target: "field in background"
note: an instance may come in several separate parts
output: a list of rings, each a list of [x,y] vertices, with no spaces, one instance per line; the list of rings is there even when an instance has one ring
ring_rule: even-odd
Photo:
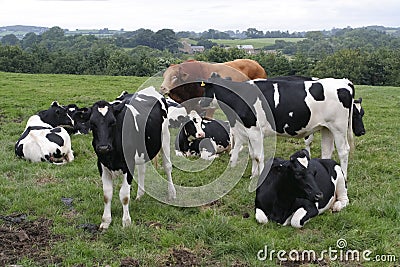
[[[49,227],[52,241],[36,254],[19,254],[18,260],[7,263],[28,266],[41,266],[58,262],[61,266],[118,266],[138,263],[142,266],[191,265],[214,266],[298,266],[302,264],[308,266],[398,266],[400,257],[400,160],[398,154],[400,146],[399,118],[400,114],[400,88],[356,86],[356,97],[362,97],[365,111],[364,123],[367,131],[366,135],[355,139],[357,146],[350,159],[348,179],[350,205],[338,214],[327,212],[313,219],[302,230],[280,226],[273,222],[263,225],[257,224],[254,218],[254,193],[248,193],[250,169],[246,170],[244,176],[231,192],[219,200],[206,206],[194,208],[182,208],[165,205],[146,195],[139,201],[134,201],[136,183],[132,187],[132,202],[130,208],[133,225],[125,229],[121,227],[122,208],[118,198],[118,187],[114,189],[113,212],[113,223],[105,233],[85,231],[83,225],[100,224],[103,207],[102,185],[96,166],[96,157],[91,146],[91,135],[72,136],[72,144],[76,159],[71,163],[62,167],[43,163],[34,164],[15,158],[14,145],[24,128],[28,117],[43,109],[48,108],[53,100],[57,100],[62,104],[76,103],[80,106],[89,106],[99,99],[112,100],[124,90],[134,92],[147,78],[129,77],[55,75],[39,75],[0,73],[0,216],[26,214],[28,221],[34,223],[49,219]],[[367,262],[332,260],[325,253],[320,261],[310,262],[278,262],[276,251],[280,250],[291,251],[313,250],[319,252],[330,249],[338,250],[337,243],[338,239],[346,239],[347,245],[343,250],[371,251],[370,258],[380,255],[395,255],[396,262]],[[205,172],[189,173],[173,169],[174,183],[182,185],[201,185],[216,177],[228,165],[229,155],[222,155]],[[278,139],[276,156],[287,158],[297,149],[303,148],[303,140],[291,139]],[[259,261],[256,254],[267,246],[269,252],[276,250],[272,260]],[[10,227],[4,219],[0,219],[0,230],[18,228],[14,223]],[[320,146],[315,140],[312,150],[313,156],[319,156]],[[73,199],[72,207],[62,203],[64,198]],[[28,233],[27,245],[36,240]],[[114,184],[119,185],[118,178]]]
[[[265,47],[266,46],[271,46],[275,44],[275,41],[280,40],[287,42],[297,42],[302,40],[306,38],[250,38],[248,39],[209,39],[212,41],[220,45],[224,45],[232,47],[236,47],[238,45],[252,45],[256,49],[260,49]]]

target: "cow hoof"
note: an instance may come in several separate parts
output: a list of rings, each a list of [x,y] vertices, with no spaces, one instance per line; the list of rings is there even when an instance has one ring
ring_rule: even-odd
[[[100,224],[99,229],[102,230],[107,230],[109,227],[110,223],[104,223],[104,222]]]
[[[122,226],[125,227],[129,227],[131,224],[131,218],[129,217],[127,218],[122,220]]]
[[[333,204],[332,209],[333,212],[338,212],[342,210],[345,206],[341,201],[337,201]]]
[[[168,190],[168,196],[169,200],[173,200],[176,199],[176,190],[174,186],[170,186]]]
[[[264,224],[268,223],[268,218],[264,212],[260,209],[257,208],[255,213],[255,217],[258,223]]]

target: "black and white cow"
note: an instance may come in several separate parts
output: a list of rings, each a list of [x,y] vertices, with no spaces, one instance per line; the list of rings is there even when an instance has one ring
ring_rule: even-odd
[[[330,78],[313,81],[279,81],[257,80],[246,82],[236,82],[222,79],[214,73],[211,78],[204,84],[205,92],[205,97],[201,102],[201,106],[207,106],[214,98],[226,105],[219,105],[228,118],[235,143],[231,152],[231,165],[235,166],[237,162],[239,151],[242,145],[249,142],[249,150],[252,161],[252,176],[254,177],[260,174],[264,167],[263,137],[276,134],[281,136],[303,138],[317,131],[321,131],[322,141],[322,158],[331,158],[335,144],[340,159],[340,163],[346,177],[347,173],[348,157],[350,148],[348,136],[352,138],[351,129],[353,100],[354,94],[354,85],[347,79],[336,79]]]
[[[203,131],[203,135],[199,135],[198,130],[193,123],[199,120],[191,118],[192,119],[183,125],[176,139],[175,146],[177,156],[183,156],[200,155],[201,158],[207,160],[212,160],[216,158],[218,154],[230,149],[230,139],[229,132],[230,134],[229,126],[226,122],[219,120],[204,118],[200,118],[200,130]]]
[[[145,163],[153,158],[161,150],[162,152],[164,169],[167,176],[168,184],[168,195],[171,199],[176,197],[176,193],[171,174],[172,170],[172,165],[170,159],[170,136],[168,128],[167,111],[167,106],[164,98],[153,87],[149,87],[140,91],[133,95],[129,102],[124,101],[111,104],[105,101],[101,101],[97,102],[92,106],[90,120],[93,136],[92,144],[95,152],[98,158],[98,168],[103,181],[104,203],[104,211],[100,228],[104,229],[108,228],[111,222],[111,203],[113,192],[113,178],[119,172],[123,172],[123,182],[121,187],[119,196],[123,207],[123,212],[122,225],[125,227],[131,225],[131,218],[129,212],[130,190],[133,177],[131,171],[133,172],[135,166],[138,166],[138,183],[137,200],[144,194],[144,185]]]
[[[344,208],[349,203],[344,175],[341,168],[334,160],[328,159],[310,159],[307,150],[302,150],[293,154],[288,161],[278,158],[274,158],[270,170],[266,168],[259,177],[259,184],[256,191],[255,206],[255,218],[260,223],[266,223],[271,220],[284,225],[291,225],[297,228],[303,227],[305,223],[314,217],[329,209],[337,212]]]
[[[67,109],[68,114],[71,118],[73,120],[74,124],[73,128],[67,128],[66,130],[71,134],[88,134],[90,130],[90,121],[89,123],[90,116],[90,112],[89,108],[83,107],[85,108],[80,108],[75,104],[70,104],[64,107]]]
[[[362,97],[358,99],[354,99],[353,107],[352,120],[352,129],[355,136],[361,136],[365,134],[366,132],[363,122],[364,110],[361,105],[362,101]],[[316,81],[320,78],[302,76],[294,75],[290,76],[280,76],[272,78],[268,78],[268,81]],[[308,150],[309,154],[311,145],[314,139],[314,135],[312,134],[305,138],[306,149]]]
[[[38,162],[45,161],[56,164],[61,164],[71,162],[74,158],[73,152],[71,148],[71,142],[70,137],[66,130],[62,127],[57,127],[61,125],[64,126],[73,127],[73,120],[68,115],[66,109],[61,106],[56,102],[53,102],[48,110],[41,111],[36,115],[31,116],[28,120],[24,132],[15,144],[15,154],[19,157],[34,162]]]

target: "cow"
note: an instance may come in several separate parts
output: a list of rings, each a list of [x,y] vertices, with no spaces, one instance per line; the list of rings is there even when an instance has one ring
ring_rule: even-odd
[[[267,74],[261,65],[256,61],[248,59],[238,59],[233,61],[222,63],[211,63],[199,61],[187,61],[177,65],[172,65],[164,72],[163,77],[164,78],[160,88],[160,92],[167,95],[175,101],[184,105],[188,111],[195,109],[198,113],[203,111],[193,102],[187,104],[187,100],[200,97],[204,94],[203,88],[192,82],[209,78],[213,72],[218,73],[221,77],[228,78],[228,77],[234,81],[245,81],[258,78],[266,78]],[[206,116],[212,118],[216,107],[211,107],[206,110]]]
[[[27,122],[24,132],[15,144],[15,153],[17,157],[25,159],[32,162],[48,162],[56,164],[63,164],[74,160],[70,137],[68,133],[64,128],[59,126],[73,127],[73,122],[66,110],[55,101],[51,105],[49,109],[41,111],[37,114],[30,117]]]
[[[286,160],[279,158],[272,159],[271,169],[267,168],[260,174],[255,200],[255,217],[257,222],[265,224],[270,220],[283,225],[290,225],[297,228],[301,228],[307,222],[312,218],[320,214],[329,209],[338,212],[348,205],[349,201],[347,194],[347,188],[343,172],[341,168],[334,160],[328,159],[310,159],[308,151],[303,149],[290,156],[290,160]]]
[[[168,181],[168,195],[171,199],[176,197],[176,191],[171,177],[172,167],[170,159],[170,136],[168,128],[167,111],[167,105],[164,97],[156,91],[154,87],[149,87],[134,94],[129,101],[110,103],[104,100],[96,102],[91,108],[90,123],[93,135],[92,145],[97,156],[98,169],[102,179],[104,196],[104,210],[100,229],[107,229],[112,221],[111,214],[111,203],[113,192],[113,177],[122,172],[123,180],[119,195],[123,208],[122,226],[126,227],[132,224],[129,212],[130,190],[135,166],[138,166],[138,189],[136,199],[140,199],[144,192],[145,163],[151,160],[161,149],[163,160],[163,165]]]
[[[249,150],[252,161],[252,177],[259,175],[264,167],[263,137],[270,135],[303,138],[317,131],[321,131],[322,139],[322,158],[331,158],[335,143],[340,159],[340,163],[346,178],[349,152],[352,139],[351,127],[354,90],[352,82],[347,79],[338,79],[328,78],[315,81],[271,81],[260,79],[247,82],[235,82],[223,79],[217,74],[213,74],[209,81],[200,83],[205,87],[205,97],[201,101],[201,106],[207,106],[214,98],[226,105],[220,105],[223,112],[227,115],[235,141],[231,154],[231,166],[236,165],[240,148],[242,144],[249,142]]]
[[[353,107],[352,122],[352,129],[355,136],[361,136],[365,134],[366,132],[363,122],[364,110],[361,105],[362,101],[362,97],[358,99],[354,99]],[[315,81],[319,79],[320,78],[302,76],[294,75],[290,76],[281,76],[270,78],[267,79],[270,81]],[[305,142],[306,148],[310,154],[310,152],[311,143],[312,143],[314,139],[314,135],[312,134],[306,137],[305,138]]]
[[[224,121],[205,118],[201,118],[201,125],[200,130],[204,130],[204,134],[201,138],[193,125],[193,120],[190,120],[189,122],[182,126],[179,133],[176,138],[175,147],[177,156],[184,156],[200,155],[201,158],[207,160],[213,160],[219,155],[216,155],[230,149],[229,125]]]
[[[89,124],[90,113],[89,108],[86,107],[80,108],[75,104],[70,104],[66,106],[63,107],[67,110],[68,115],[70,116],[74,123],[73,128],[66,128],[69,134],[88,134],[90,130],[90,122]]]

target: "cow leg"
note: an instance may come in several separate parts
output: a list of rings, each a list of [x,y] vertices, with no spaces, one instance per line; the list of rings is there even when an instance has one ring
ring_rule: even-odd
[[[348,197],[347,192],[346,182],[342,171],[340,167],[339,166],[335,166],[335,170],[337,174],[337,180],[335,192],[336,198],[336,200],[332,207],[333,212],[337,212],[344,208],[344,207],[348,205],[349,201]]]
[[[305,148],[308,152],[311,158],[311,145],[314,139],[314,134],[310,134],[310,135],[304,138],[305,146]]]
[[[122,204],[123,209],[122,226],[126,227],[131,225],[131,218],[129,212],[130,192],[132,179],[132,175],[128,172],[123,175],[123,179],[119,194],[120,200]]]
[[[139,164],[137,165],[138,175],[138,186],[136,200],[138,200],[143,196],[145,192],[144,187],[144,181],[146,166],[145,164]]]
[[[172,164],[170,158],[170,133],[168,127],[168,120],[167,120],[163,123],[163,127],[161,140],[162,148],[161,146],[162,153],[162,157],[163,167],[165,172],[167,176],[168,188],[168,195],[169,199],[175,199],[176,197],[176,191],[172,178]]]
[[[333,130],[332,132],[334,139],[336,147],[340,161],[340,163],[345,179],[346,180],[347,180],[347,176],[348,158],[350,150],[350,146],[348,142],[347,135],[347,131],[344,132],[339,130]]]
[[[231,167],[235,167],[237,163],[239,155],[240,150],[244,143],[247,141],[245,136],[237,132],[232,128],[231,130],[234,137],[234,145],[231,151],[230,162]]]
[[[111,213],[111,203],[113,195],[113,186],[112,175],[109,169],[101,165],[102,169],[102,173],[101,177],[102,177],[103,190],[104,202],[104,209],[102,218],[102,222],[100,225],[100,229],[107,229],[109,226],[112,220]]]
[[[290,222],[292,226],[296,228],[300,228],[304,226],[304,224],[310,220],[312,218],[318,215],[319,213],[317,208],[316,205],[308,200],[304,199],[296,199],[295,203],[294,204],[294,208],[295,212],[293,214]]]
[[[258,177],[261,173],[264,167],[264,154],[263,137],[262,133],[259,128],[255,128],[248,131],[249,137],[249,150],[250,156],[252,160],[252,173],[251,178],[256,177]]]
[[[332,158],[332,154],[334,150],[334,138],[330,130],[326,128],[322,128],[324,129],[321,129],[321,158],[326,159],[330,159]]]

